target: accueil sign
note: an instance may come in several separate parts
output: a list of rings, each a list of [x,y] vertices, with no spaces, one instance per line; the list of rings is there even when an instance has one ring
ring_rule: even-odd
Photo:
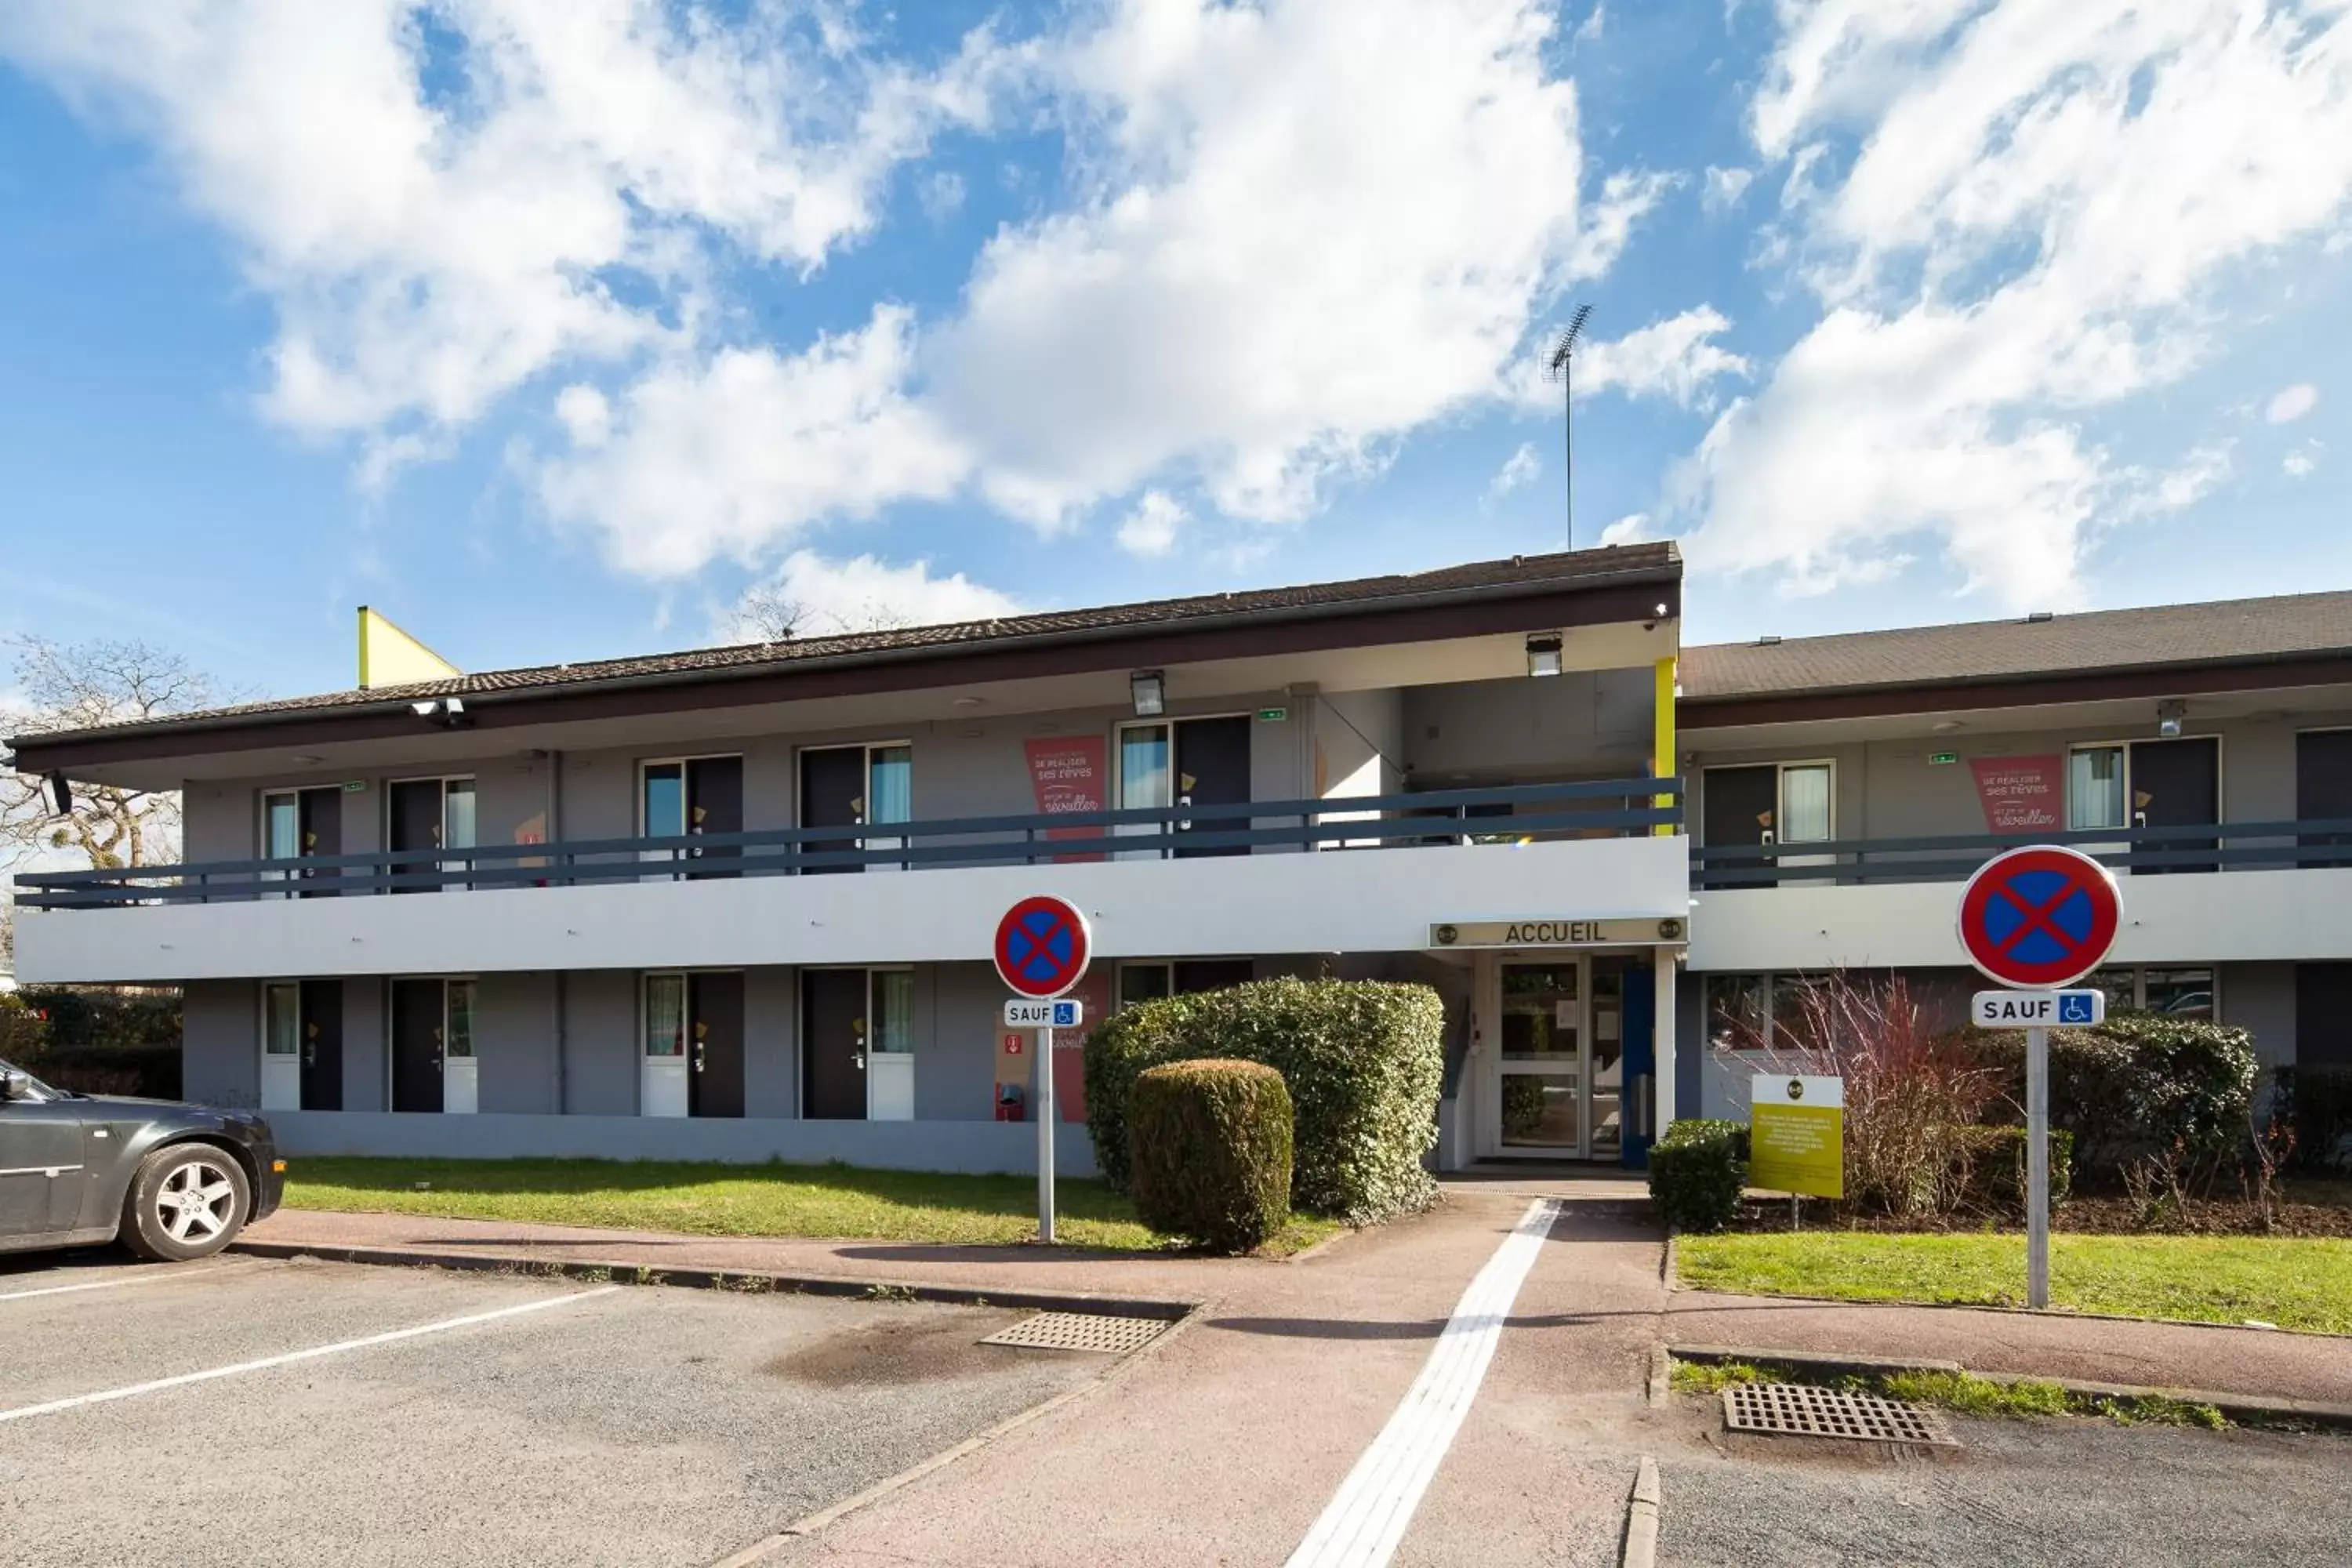
[[[1551,947],[1676,944],[1687,940],[1686,921],[1677,919],[1571,919],[1447,922],[1430,927],[1430,946],[1436,949]]]

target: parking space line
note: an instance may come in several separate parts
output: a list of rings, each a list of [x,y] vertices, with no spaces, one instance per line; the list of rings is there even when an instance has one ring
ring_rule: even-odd
[[[1476,1395],[1521,1283],[1534,1264],[1559,1210],[1555,1200],[1537,1199],[1466,1289],[1412,1387],[1286,1563],[1286,1568],[1377,1568],[1389,1561]]]
[[[240,1271],[234,1262],[199,1269],[152,1268],[138,1274],[91,1281],[0,1293],[0,1303],[66,1293],[93,1290],[148,1283],[178,1280],[182,1282],[226,1271]]]
[[[52,1414],[351,1352],[572,1304],[622,1289],[623,1286],[608,1285],[582,1291],[224,1366],[7,1410],[0,1410],[0,1423]]]

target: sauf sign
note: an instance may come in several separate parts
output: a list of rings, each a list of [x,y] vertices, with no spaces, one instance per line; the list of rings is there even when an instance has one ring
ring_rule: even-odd
[[[2121,900],[2113,876],[2094,858],[2070,847],[2038,845],[2008,851],[1989,861],[1963,888],[1957,920],[1957,936],[1969,960],[1988,977],[2010,989],[1975,994],[1971,1017],[1980,1026],[2026,1029],[2028,1142],[2028,1305],[2045,1309],[2049,1300],[2048,1027],[2095,1025],[2105,1019],[2105,994],[2095,989],[2064,989],[2092,972],[2109,952],[2121,923]]]
[[[1055,1242],[1055,1108],[1053,1075],[1053,1037],[1055,1028],[1077,1027],[1083,1021],[1081,1003],[1066,995],[1084,978],[1091,960],[1092,931],[1084,912],[1063,899],[1041,895],[1019,900],[998,921],[991,954],[999,976],[1015,994],[1005,1002],[1003,1022],[1008,1029],[1030,1028],[1036,1032],[1031,1068],[1037,1122],[1038,1206],[1041,1242]]]

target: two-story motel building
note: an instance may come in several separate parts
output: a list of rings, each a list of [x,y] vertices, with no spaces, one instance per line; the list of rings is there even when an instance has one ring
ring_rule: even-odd
[[[2026,837],[2084,844],[2125,877],[2126,924],[2105,983],[2121,1000],[2248,1025],[2270,1062],[2352,1062],[2352,595],[2327,595],[1680,649],[1680,559],[1658,544],[1521,558],[1428,574],[413,682],[15,742],[23,770],[184,791],[184,865],[25,878],[17,959],[25,981],[176,983],[186,989],[186,1093],[264,1107],[295,1152],[770,1158],[977,1170],[1025,1169],[1027,1063],[997,1026],[1003,992],[984,957],[997,914],[1021,894],[1059,892],[1089,911],[1101,956],[1083,994],[1091,1016],[1134,998],[1285,973],[1425,981],[1449,1010],[1439,1164],[1522,1158],[1633,1162],[1673,1115],[1741,1112],[1742,1058],[1719,1050],[1785,1014],[1806,978],[1833,967],[1908,974],[1948,1005],[1969,987],[1951,931],[1958,882],[1991,852]],[[1081,1118],[1075,1033],[1053,1055],[1063,1114]],[[1092,1163],[1076,1127],[1060,1143],[1073,1173]]]

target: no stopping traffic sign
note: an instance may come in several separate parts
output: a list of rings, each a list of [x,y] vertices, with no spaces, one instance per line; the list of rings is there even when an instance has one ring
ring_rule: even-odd
[[[2111,873],[2085,853],[2062,847],[2034,846],[2007,851],[1985,864],[1966,885],[1958,910],[1958,935],[1969,958],[1981,972],[2004,985],[2038,990],[2064,986],[2090,973],[2106,957],[2120,924],[2120,898]]]
[[[1065,900],[1050,896],[1034,896],[1016,902],[999,921],[992,953],[1000,977],[1019,995],[1037,1000],[1056,997],[1070,990],[1086,973],[1090,956],[1090,932],[1082,912]]]

